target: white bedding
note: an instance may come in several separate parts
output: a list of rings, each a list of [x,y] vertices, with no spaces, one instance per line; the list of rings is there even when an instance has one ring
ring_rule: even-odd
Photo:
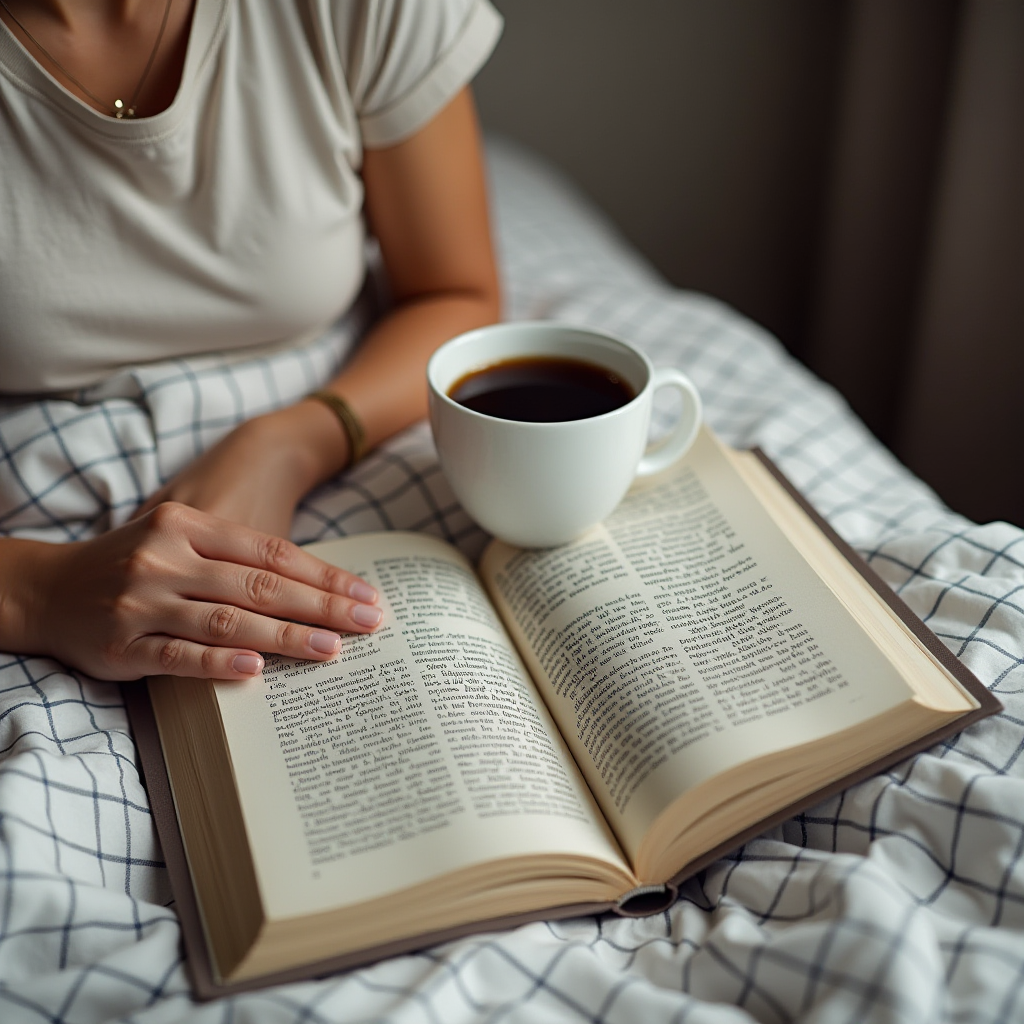
[[[390,1021],[429,1024],[510,1021],[665,1022],[818,1021],[1024,1021],[1024,667],[1024,534],[1005,524],[975,526],[949,511],[870,436],[834,393],[793,362],[770,336],[713,300],[669,289],[549,172],[500,144],[491,146],[496,216],[511,318],[558,318],[616,333],[690,373],[703,392],[709,422],[728,442],[762,445],[817,507],[1006,706],[1006,712],[787,823],[692,879],[671,911],[645,920],[590,918],[471,938],[344,975],[201,1005],[191,1003],[168,886],[117,689],[40,658],[0,657],[0,1021]],[[226,366],[205,359],[148,368],[83,401],[0,406],[0,532],[57,539],[84,536],[122,520],[173,469],[244,416],[309,391],[327,376],[356,325],[349,324],[303,353]],[[307,502],[295,525],[299,541],[382,528],[423,529],[446,536],[476,555],[485,538],[456,506],[438,468],[426,428],[415,428]]]

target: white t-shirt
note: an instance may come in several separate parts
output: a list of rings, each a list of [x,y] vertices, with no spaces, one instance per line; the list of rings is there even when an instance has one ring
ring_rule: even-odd
[[[0,394],[64,392],[98,383],[123,367],[200,352],[271,349],[301,342],[318,334],[349,306],[364,279],[361,148],[394,144],[419,129],[453,97],[487,59],[501,30],[500,18],[485,0],[196,0],[182,82],[171,107],[153,117],[119,121],[91,109],[49,76],[0,22]]]

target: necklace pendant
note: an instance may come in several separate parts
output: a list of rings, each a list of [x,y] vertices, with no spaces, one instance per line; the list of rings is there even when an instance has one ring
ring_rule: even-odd
[[[165,0],[164,13],[148,60],[129,102],[133,105],[128,106],[120,99],[115,100],[111,109],[111,115],[117,119],[133,119],[136,115],[135,101],[142,92],[144,86],[160,47],[168,21],[172,0]],[[51,64],[70,82],[79,89],[100,109],[105,108],[105,103],[87,88],[31,34],[13,13],[5,0],[0,0],[0,6],[39,52]]]

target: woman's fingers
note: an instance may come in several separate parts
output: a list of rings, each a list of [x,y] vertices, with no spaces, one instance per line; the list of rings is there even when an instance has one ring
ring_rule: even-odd
[[[252,677],[262,671],[265,662],[258,650],[302,660],[327,661],[339,652],[343,638],[335,632],[277,620],[245,611],[231,605],[211,605],[190,601],[188,622],[177,622],[170,633],[142,635],[132,640],[123,654],[135,667],[137,676],[158,674],[225,679],[240,679]]]
[[[262,660],[255,670],[250,656],[259,651],[305,660],[327,660],[337,654],[342,644],[341,632],[367,633],[378,627],[382,618],[377,591],[359,577],[319,559],[286,540],[173,503],[159,506],[151,513],[154,529],[166,535],[182,531],[196,557],[190,567],[189,577],[179,588],[180,599],[165,608],[166,619],[158,628],[169,639],[159,646],[160,671],[180,675],[184,668],[173,665],[179,658],[189,671],[199,657],[204,673],[214,664],[228,678],[246,677],[262,669]]]
[[[207,516],[197,517],[187,508],[179,515],[191,530],[192,548],[199,557],[192,565],[191,579],[182,585],[181,595],[189,601],[174,603],[174,617],[160,627],[173,635],[184,635],[196,641],[243,646],[299,658],[331,657],[341,645],[336,631],[361,633],[375,630],[382,618],[376,590],[358,577],[318,559],[287,541],[233,524],[222,524]],[[295,625],[305,623],[331,631]],[[201,528],[195,532],[193,518]]]
[[[326,593],[346,596],[361,604],[374,604],[379,596],[372,587],[355,575],[321,560],[287,540],[206,515],[198,514],[190,508],[174,503],[166,503],[153,510],[152,516],[172,521],[159,523],[158,528],[181,529],[185,531],[194,550],[203,558],[267,571],[281,577],[299,582]]]
[[[195,566],[193,578],[183,588],[183,593],[197,608],[200,601],[225,607],[221,617],[226,627],[236,625],[230,618],[228,608],[242,609],[262,616],[325,627],[330,630],[348,632],[368,632],[379,626],[383,611],[375,604],[363,602],[290,579],[268,570],[203,559]],[[375,601],[377,595],[370,587],[366,588]],[[172,629],[176,623],[168,621],[165,628]]]
[[[202,644],[273,653],[296,659],[323,660],[333,657],[341,649],[342,637],[338,632],[320,625],[308,625],[309,619],[297,623],[286,616],[278,617],[256,613],[231,603],[213,603],[191,600],[177,605],[162,632]],[[375,613],[376,625],[381,615],[380,609],[370,606],[362,606]],[[358,632],[369,632],[372,626],[359,624]]]
[[[210,646],[167,635],[146,635],[135,640],[127,653],[134,665],[145,666],[140,674],[151,675],[161,674],[191,677],[237,680],[253,677],[263,670],[264,659],[254,651]]]

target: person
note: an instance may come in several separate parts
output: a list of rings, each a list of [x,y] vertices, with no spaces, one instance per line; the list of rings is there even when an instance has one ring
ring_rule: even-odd
[[[250,0],[2,0],[0,13],[0,396],[15,401],[82,394],[129,366],[206,352],[273,352],[321,333],[354,302],[364,279],[365,222],[379,245],[391,303],[321,392],[240,423],[152,493],[130,520],[95,537],[59,544],[21,537],[0,537],[0,651],[52,656],[99,679],[126,680],[157,673],[244,679],[260,673],[264,653],[325,661],[338,652],[343,632],[371,632],[382,620],[377,593],[364,580],[315,558],[286,540],[299,500],[372,447],[426,415],[425,365],[434,348],[453,335],[499,318],[500,295],[489,227],[480,138],[468,81],[490,53],[502,24],[485,0],[346,0],[281,4]]]

